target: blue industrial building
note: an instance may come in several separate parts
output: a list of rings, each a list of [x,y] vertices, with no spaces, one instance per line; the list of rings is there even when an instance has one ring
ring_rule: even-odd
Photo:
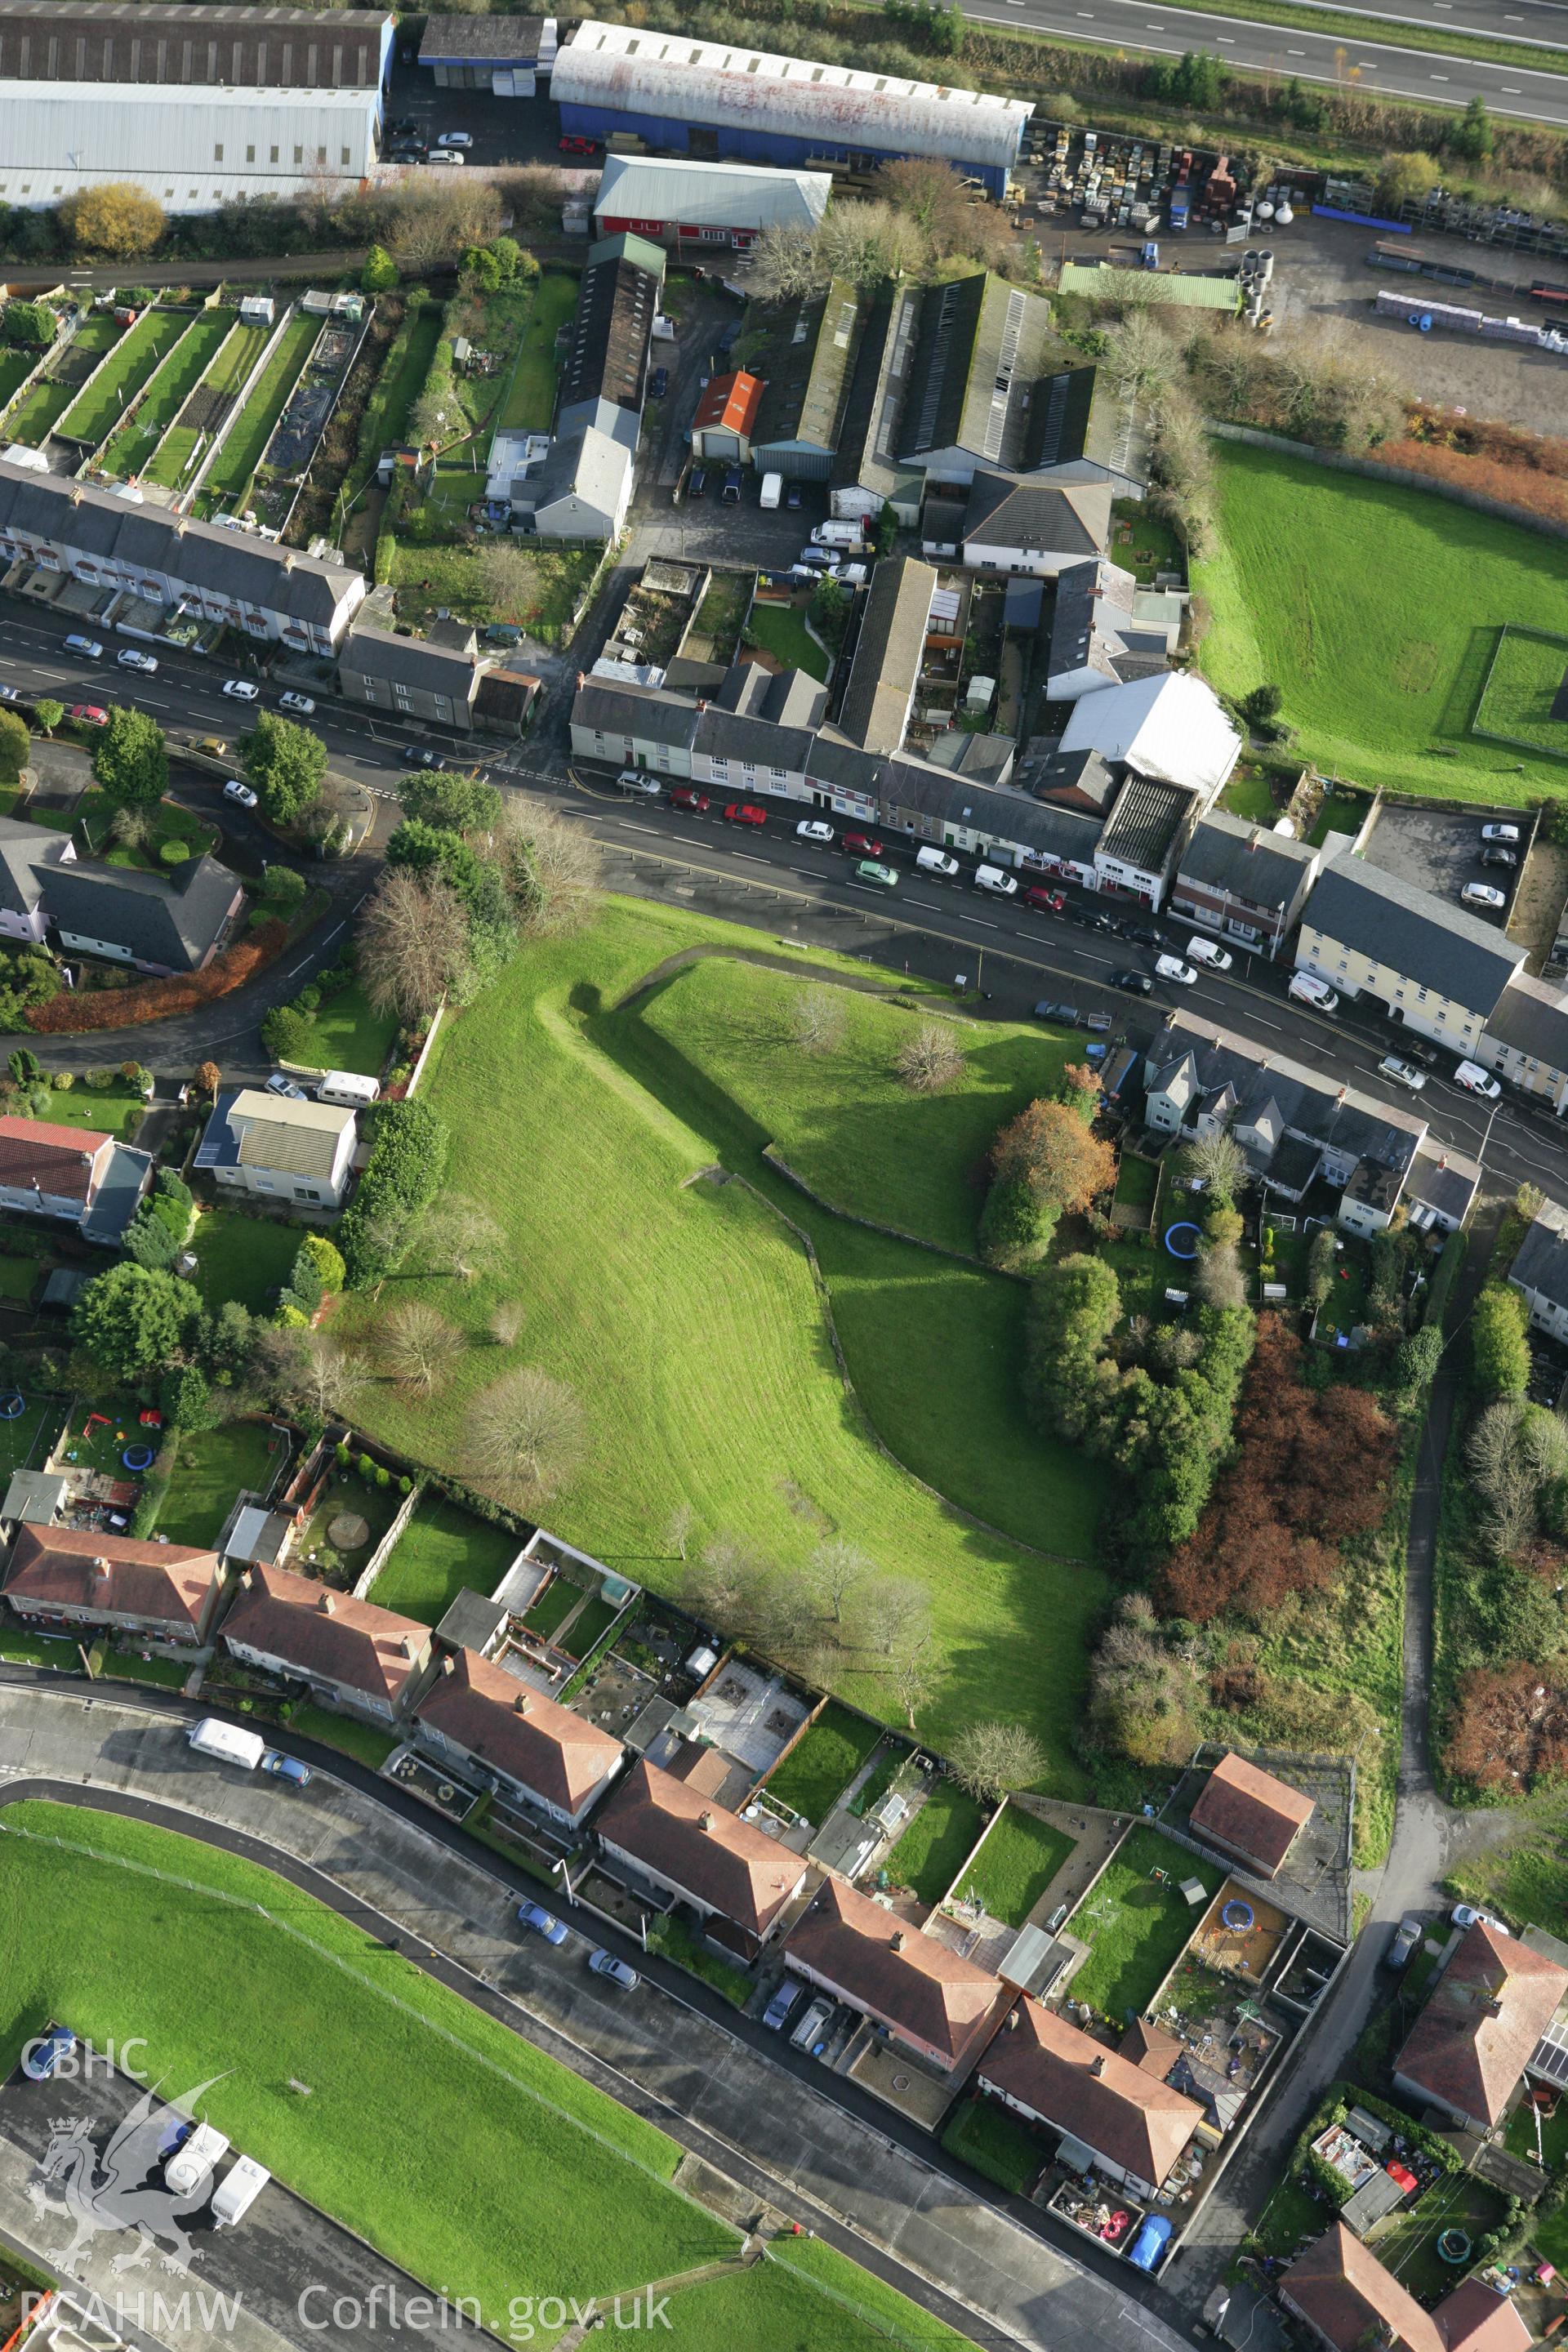
[[[642,28],[589,21],[583,23],[556,58],[552,89],[564,133],[605,140],[615,133],[632,133],[653,147],[699,158],[820,169],[863,170],[897,158],[921,157],[945,162],[1002,199],[1033,108],[1028,102],[769,55]]]

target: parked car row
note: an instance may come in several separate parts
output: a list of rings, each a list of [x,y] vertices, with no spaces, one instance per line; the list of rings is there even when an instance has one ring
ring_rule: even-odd
[[[1511,822],[1493,821],[1480,825],[1478,861],[1485,868],[1504,871],[1517,870],[1520,861],[1521,826]],[[1474,911],[1489,913],[1505,913],[1510,900],[1508,889],[1494,883],[1473,881],[1462,885],[1458,894],[1461,904]]]
[[[516,1916],[520,1926],[558,1948],[567,1942],[570,1931],[565,1924],[541,1905],[529,1899],[519,1906]],[[637,1972],[625,1961],[604,1948],[593,1948],[588,1954],[587,1966],[590,1971],[626,1991],[636,1990],[640,1980]]]

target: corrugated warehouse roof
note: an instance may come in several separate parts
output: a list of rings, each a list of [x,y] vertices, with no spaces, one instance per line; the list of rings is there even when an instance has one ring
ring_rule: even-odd
[[[1131,301],[1235,313],[1241,309],[1241,291],[1238,278],[1121,269],[1107,264],[1068,263],[1060,270],[1060,292],[1101,299],[1119,298]]]
[[[124,0],[0,0],[0,80],[60,83],[149,84],[215,88],[379,90],[389,15],[347,10],[219,5],[157,6]]]
[[[740,120],[757,131],[1004,167],[1016,161],[1032,103],[763,53],[738,47],[587,20],[558,55],[551,92],[556,103],[592,106],[690,122]]]
[[[559,413],[599,396],[626,408],[640,411],[644,397],[647,355],[664,270],[663,252],[640,238],[625,234],[599,240],[590,248],[581,285],[567,357],[560,375]]]
[[[833,184],[829,173],[774,168],[757,168],[701,161],[608,156],[594,208],[596,217],[758,231],[768,226],[816,227],[824,217]]]
[[[748,370],[763,381],[763,391],[752,438],[761,446],[795,442],[834,451],[847,404],[862,302],[848,280],[835,279],[826,290],[799,299],[748,311],[744,342]],[[765,349],[752,350],[752,328],[766,334]]]

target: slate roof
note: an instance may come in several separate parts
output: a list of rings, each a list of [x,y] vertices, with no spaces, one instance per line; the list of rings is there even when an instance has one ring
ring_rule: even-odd
[[[935,1937],[922,1933],[835,1875],[826,1876],[785,1942],[789,1956],[882,2021],[938,2053],[949,2065],[956,2068],[984,2045],[1014,1997],[1000,1980]]]
[[[1175,1090],[1190,1104],[1204,1100],[1248,1127],[1272,1105],[1276,1126],[1302,1133],[1352,1159],[1370,1159],[1384,1166],[1407,1170],[1426,1134],[1426,1123],[1418,1115],[1385,1106],[1304,1066],[1192,1013],[1177,1013],[1156,1034],[1145,1055],[1145,1082],[1151,1090]]]
[[[1352,854],[1333,861],[1320,877],[1304,912],[1304,927],[1392,969],[1410,982],[1474,1013],[1489,1017],[1526,957],[1526,950],[1509,941],[1498,928]]]
[[[903,404],[915,350],[922,289],[885,281],[873,290],[859,333],[854,369],[840,429],[833,478],[836,484],[856,484],[877,495],[919,504],[921,475],[899,457]]]
[[[1510,1272],[1510,1280],[1521,1288],[1536,1293],[1554,1305],[1568,1308],[1568,1209],[1547,1199],[1534,1215],[1518,1251]]]
[[[1113,655],[1120,646],[1119,627],[1131,627],[1135,578],[1108,559],[1093,558],[1062,570],[1058,578],[1047,672],[1052,678],[1089,667],[1114,683]]]
[[[1305,844],[1216,808],[1200,820],[1179,861],[1179,877],[1223,893],[1254,908],[1272,909],[1282,903],[1289,907],[1307,870],[1319,862],[1321,853]]]
[[[1057,751],[1043,764],[1034,789],[1040,797],[1058,801],[1066,806],[1087,808],[1103,817],[1120,788],[1121,776],[1100,751],[1088,748],[1070,752]]]
[[[956,446],[994,466],[1015,467],[1023,463],[1029,412],[1024,405],[1054,344],[1047,301],[984,273],[925,289],[916,348],[911,357],[899,438],[901,451],[912,457]]]
[[[523,65],[539,62],[544,21],[542,16],[477,15],[429,16],[421,43],[418,62],[424,68],[439,62],[479,61]]]
[[[825,290],[746,313],[746,341],[748,371],[763,380],[763,390],[752,436],[754,446],[795,442],[834,452],[848,399],[863,300],[848,279],[834,279]],[[752,350],[752,334],[759,331],[767,336],[764,348]]]
[[[934,568],[912,557],[879,563],[870,586],[838,722],[841,732],[865,750],[891,754],[900,749],[914,686],[921,669],[937,575]]]
[[[1026,1995],[1011,2021],[997,2035],[980,2063],[980,2079],[1026,2105],[1034,2115],[1141,2179],[1160,2188],[1205,2117],[1200,2105],[1165,2084],[1160,2075],[1114,2052]]]
[[[607,682],[589,677],[579,686],[573,703],[573,723],[602,732],[641,737],[689,750],[694,740],[700,715],[696,702],[668,690]]]
[[[1215,1767],[1190,1814],[1191,1826],[1201,1835],[1208,1834],[1226,1849],[1256,1863],[1270,1874],[1279,1867],[1296,1836],[1316,1811],[1314,1800],[1232,1751]]]
[[[1457,2111],[1490,2126],[1500,2117],[1542,2035],[1568,1991],[1568,1971],[1500,1929],[1478,1923],[1467,1931],[1435,1987],[1394,2063],[1394,2074]]]
[[[504,1629],[510,1612],[505,1603],[465,1587],[457,1593],[435,1629],[437,1641],[450,1649],[464,1649],[484,1653]]]
[[[7,1597],[33,1607],[61,1606],[96,1609],[119,1614],[152,1617],[193,1627],[197,1625],[219,1568],[216,1553],[196,1548],[136,1539],[99,1530],[26,1522],[17,1529],[3,1586]]]
[[[24,1190],[34,1188],[55,1196],[75,1198],[86,1208],[106,1163],[109,1134],[9,1115],[0,1118],[0,1185]]]
[[[511,501],[515,509],[532,511],[536,517],[562,500],[574,496],[605,517],[614,517],[620,501],[620,489],[633,464],[632,453],[623,445],[591,425],[583,425],[553,443],[539,466],[512,483]]]
[[[0,818],[0,908],[23,917],[33,913],[44,890],[41,868],[47,862],[44,853],[51,845],[40,845],[37,825],[12,818]],[[57,856],[59,845],[58,836],[53,847]]]
[[[377,628],[353,626],[337,656],[342,672],[400,684],[465,704],[472,698],[479,674],[472,653]]]
[[[41,879],[48,918],[63,933],[114,942],[140,961],[165,965],[174,971],[197,969],[215,948],[241,889],[235,875],[205,854],[175,869],[175,878],[80,859],[48,865]]]
[[[1417,1153],[1407,1180],[1406,1199],[1412,1206],[1425,1202],[1455,1221],[1463,1221],[1478,1191],[1481,1174],[1479,1163],[1450,1149],[1442,1152],[1429,1143]]]
[[[963,531],[963,541],[1027,552],[1051,551],[1079,558],[1100,555],[1109,537],[1112,495],[1109,484],[1063,486],[976,469],[965,505]]]
[[[931,763],[959,776],[1004,784],[1010,779],[1016,758],[1016,745],[1012,736],[994,733],[980,733],[954,728],[933,739],[930,753]]]
[[[812,728],[818,723],[826,707],[827,692],[819,681],[797,667],[773,673],[756,662],[731,665],[723,674],[718,690],[709,699],[724,711],[760,717],[780,726]]]
[[[394,1703],[427,1653],[431,1632],[425,1624],[285,1570],[254,1566],[247,1570],[221,1630],[226,1642],[239,1643],[318,1678]]]
[[[1486,1035],[1556,1072],[1568,1074],[1568,996],[1560,984],[1552,984],[1520,970],[1486,1019]]]
[[[791,1897],[805,1870],[801,1859],[720,1804],[661,1769],[639,1759],[613,1790],[595,1819],[597,1835],[758,1937],[765,1936]]]
[[[1178,786],[1131,774],[1118,795],[1100,836],[1099,850],[1106,857],[1119,859],[1148,874],[1161,874],[1173,844],[1193,806],[1193,793]]]
[[[660,248],[625,234],[598,240],[589,247],[565,359],[559,375],[558,413],[599,396],[640,414],[644,404],[648,352],[665,266]]]
[[[616,1769],[624,1752],[621,1743],[601,1728],[466,1647],[447,1652],[438,1678],[415,1710],[416,1719],[438,1730],[542,1799],[574,1816],[605,1776]]]
[[[84,1239],[106,1246],[119,1244],[151,1181],[153,1163],[152,1155],[114,1139],[87,1216],[79,1227]]]
[[[221,5],[164,6],[117,0],[85,5],[83,0],[0,0],[0,81],[72,82],[215,88],[377,90],[381,78],[382,32],[388,16],[347,10]]]

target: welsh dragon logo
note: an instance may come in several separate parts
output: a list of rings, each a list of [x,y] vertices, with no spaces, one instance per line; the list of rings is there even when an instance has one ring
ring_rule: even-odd
[[[116,2274],[144,2265],[159,2252],[163,2271],[184,2275],[203,2255],[192,2246],[184,2221],[208,2201],[210,2181],[188,2195],[168,2187],[161,2161],[168,2142],[173,2111],[155,2088],[149,2088],[110,2132],[100,2157],[92,2139],[93,2124],[85,2117],[54,2119],[50,2139],[27,2193],[37,2215],[60,2214],[75,2228],[71,2243],[47,2256],[51,2265],[75,2274],[87,2247],[100,2231],[135,2231],[136,2244],[114,2258],[110,2267]],[[200,2085],[184,2104],[191,2112],[219,2075]]]

